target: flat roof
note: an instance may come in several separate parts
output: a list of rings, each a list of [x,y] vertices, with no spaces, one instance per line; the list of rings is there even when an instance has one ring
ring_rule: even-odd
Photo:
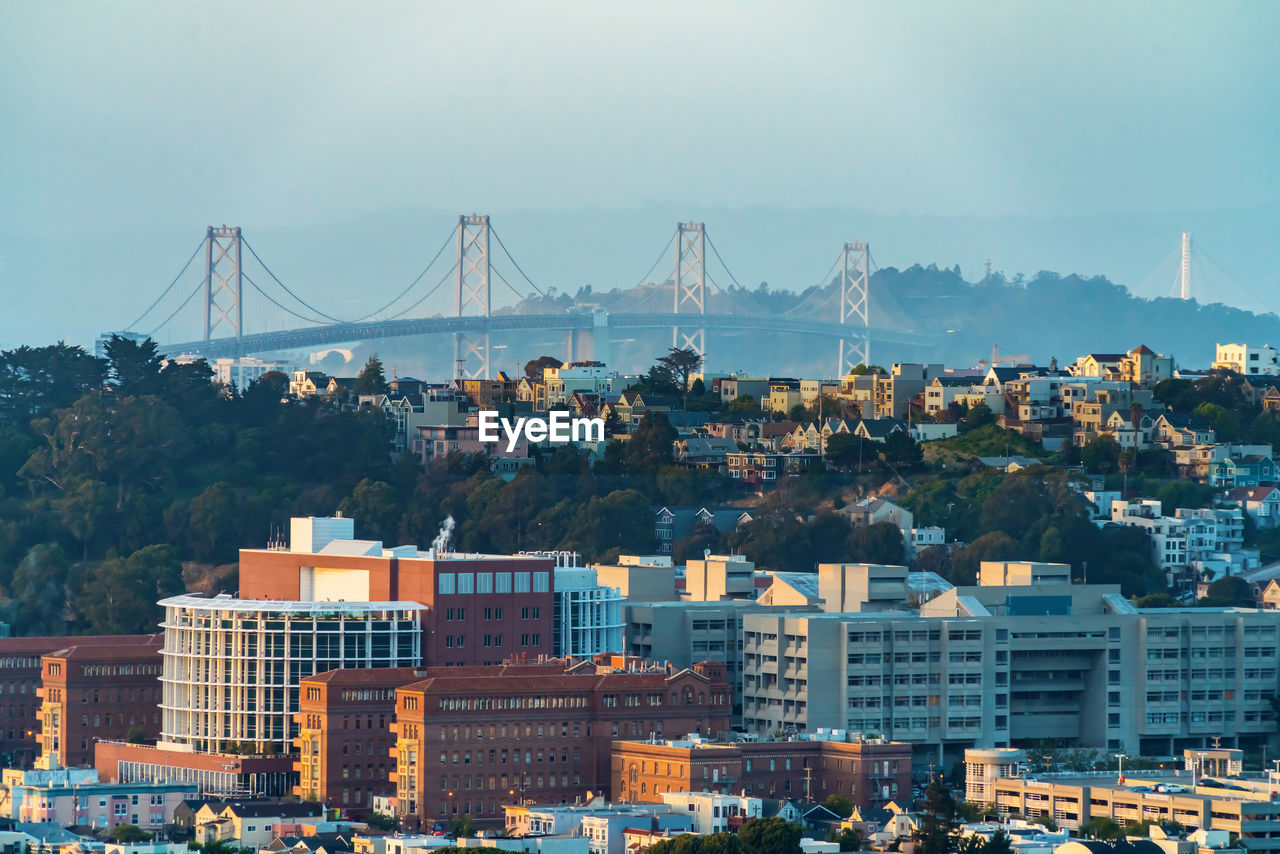
[[[159,604],[166,607],[181,607],[195,610],[216,611],[300,613],[323,613],[342,612],[357,613],[373,611],[427,611],[426,605],[410,601],[374,602],[268,600],[209,597],[185,594],[160,600]]]

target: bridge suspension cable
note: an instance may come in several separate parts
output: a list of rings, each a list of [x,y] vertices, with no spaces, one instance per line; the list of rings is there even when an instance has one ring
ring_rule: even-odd
[[[159,296],[132,323],[125,327],[126,330],[131,330],[147,316],[169,293],[185,273],[205,244],[203,237],[197,244],[193,252],[179,272]],[[184,308],[194,294],[183,303]],[[172,319],[172,314],[165,322]]]
[[[456,261],[439,281],[419,299],[411,305],[396,314],[390,316],[385,320],[394,320],[399,318],[412,311],[428,299],[438,290],[443,286],[445,282],[450,280],[458,268],[458,264]]]
[[[252,256],[281,288],[303,306],[323,318],[336,323],[344,323],[348,321],[334,317],[314,307],[301,298],[285,285],[262,260],[248,241],[242,238],[242,242],[249,250]],[[258,286],[254,284],[256,289],[283,310],[289,311],[269,296]],[[295,313],[290,311],[294,316],[301,317]]]
[[[707,242],[716,258],[721,264],[723,268],[728,275],[730,279],[738,288],[742,289],[743,287],[733,274],[724,261],[710,235],[707,235]]]
[[[180,313],[203,288],[205,283],[202,280],[197,283],[196,287],[180,305],[162,322],[148,333],[147,337],[151,338],[173,319],[176,315]],[[130,328],[138,322],[137,320]],[[138,318],[139,322],[142,318]]]
[[[641,278],[636,287],[646,284],[653,272],[668,254],[672,244],[675,239],[675,235],[673,234],[655,260],[647,272]]]
[[[302,315],[280,303],[260,286],[246,273],[241,272],[242,278],[250,284],[252,288],[278,308],[294,317],[309,323],[314,323],[323,325],[324,321]],[[327,318],[327,314],[321,316]]]
[[[372,312],[350,322],[357,323],[367,321],[388,310],[397,302],[410,292],[425,276],[431,268],[453,241],[458,229],[456,224],[433,257],[418,275],[410,282],[408,286],[389,302]],[[417,306],[422,300],[412,306]],[[400,317],[399,313],[393,317]]]
[[[497,231],[491,228],[491,233],[501,249],[506,256],[512,263],[515,268],[530,286],[544,298],[548,295],[532,281],[520,266],[514,257],[503,243],[500,236]],[[517,291],[517,296],[521,296]],[[507,285],[510,289],[510,284]]]

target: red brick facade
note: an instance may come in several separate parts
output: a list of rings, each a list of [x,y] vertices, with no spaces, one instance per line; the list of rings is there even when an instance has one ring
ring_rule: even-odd
[[[155,739],[160,731],[160,680],[162,635],[143,636],[125,636],[110,644],[79,644],[75,638],[65,638],[72,645],[43,655],[40,720],[42,755],[55,757],[61,767],[93,767],[95,742],[99,740],[127,740],[131,734],[142,739]]]
[[[338,669],[303,679],[299,691],[299,711],[295,717],[301,731],[293,741],[297,758],[293,764],[300,777],[293,793],[304,799],[322,802],[358,819],[370,814],[373,796],[395,794],[389,775],[394,768],[391,751],[395,743],[390,726],[394,718],[396,689],[420,679],[427,671],[412,668]]]
[[[610,796],[611,742],[616,738],[638,738],[650,735],[698,733],[709,735],[729,730],[732,704],[723,664],[704,662],[677,672],[662,668],[643,669],[632,659],[609,664],[603,656],[601,661],[510,663],[499,667],[431,670],[428,677],[399,689],[396,697],[395,747],[397,810],[409,824],[465,816],[479,822],[501,821],[502,805],[526,798],[545,803],[572,802],[590,792]]]
[[[422,649],[424,664],[434,666],[496,665],[513,656],[533,658],[553,654],[553,560],[549,558],[452,554],[439,558],[358,557],[271,550],[241,550],[240,555],[240,594],[243,598],[298,600],[302,594],[302,568],[363,570],[368,573],[368,598],[372,601],[411,601],[424,605]]]
[[[807,740],[783,740],[759,742],[703,743],[616,741],[612,750],[612,778],[616,800],[635,802],[661,802],[663,792],[712,791],[767,798],[821,801],[834,794],[845,795],[858,807],[877,807],[910,795],[911,746],[905,743],[869,741],[855,742]]]

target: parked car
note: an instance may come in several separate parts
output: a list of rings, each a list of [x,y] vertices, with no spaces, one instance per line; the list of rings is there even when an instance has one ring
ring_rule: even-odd
[[[1152,788],[1148,786],[1135,786],[1127,788],[1129,792],[1138,793],[1149,793],[1154,792]]]
[[[1156,791],[1162,793],[1182,793],[1187,791],[1186,787],[1177,784],[1167,783],[1163,783],[1156,786]]]

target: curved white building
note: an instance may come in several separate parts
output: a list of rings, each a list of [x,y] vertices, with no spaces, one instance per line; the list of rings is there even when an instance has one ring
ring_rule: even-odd
[[[418,666],[421,662],[420,612],[427,609],[415,602],[311,602],[234,599],[224,595],[212,598],[184,595],[160,601],[165,610],[161,709],[163,746],[214,753],[237,741],[244,752],[286,752],[296,729],[292,716],[297,710],[300,679],[332,669]]]

